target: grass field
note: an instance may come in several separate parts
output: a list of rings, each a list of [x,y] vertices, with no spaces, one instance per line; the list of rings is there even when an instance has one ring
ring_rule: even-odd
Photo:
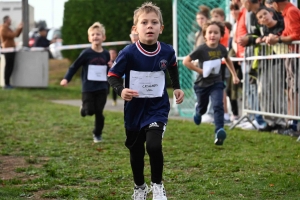
[[[49,100],[58,99],[80,98],[79,83],[76,77],[68,89],[57,86],[66,69],[66,65],[53,69],[59,65],[51,63],[50,68],[50,87],[46,89],[28,89],[0,90],[0,200],[21,200],[25,199],[44,200],[48,199],[89,200],[117,200],[130,199],[133,191],[132,175],[129,163],[129,154],[124,145],[125,138],[122,113],[105,111],[105,126],[103,136],[104,142],[100,144],[93,144],[92,138],[93,117],[81,118],[77,107],[54,104]],[[296,143],[296,138],[256,131],[228,130],[228,137],[223,147],[214,146],[213,126],[207,125],[195,126],[192,122],[183,120],[169,120],[163,143],[165,159],[164,174],[164,181],[169,199],[184,200],[200,200],[204,199],[225,200],[239,199],[262,200],[272,200],[276,199],[291,200],[300,200],[300,143]],[[146,165],[145,172],[147,183],[150,183],[149,160],[146,155],[145,160]],[[150,193],[148,199],[152,199]]]

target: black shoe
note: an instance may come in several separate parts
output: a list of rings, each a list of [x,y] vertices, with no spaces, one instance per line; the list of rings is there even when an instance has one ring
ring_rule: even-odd
[[[260,131],[267,132],[272,132],[278,130],[283,128],[281,126],[276,124],[275,126],[270,126],[267,124],[268,125],[264,128],[258,130]]]
[[[10,85],[5,85],[3,89],[5,90],[9,90],[14,89],[14,87]]]
[[[273,133],[276,133],[284,135],[292,136],[297,137],[297,134],[299,137],[300,133],[297,133],[299,132],[292,130],[294,129],[276,129],[278,130],[274,130]]]
[[[290,136],[295,137],[299,137],[300,135],[300,131],[291,131],[289,134]]]

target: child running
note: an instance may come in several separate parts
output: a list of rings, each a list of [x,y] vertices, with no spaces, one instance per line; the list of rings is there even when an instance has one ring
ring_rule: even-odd
[[[125,47],[119,54],[108,74],[108,81],[110,84],[125,101],[124,108],[124,116],[126,136],[125,144],[130,153],[130,161],[135,185],[132,197],[135,200],[143,200],[147,199],[148,188],[144,178],[144,168],[145,142],[147,152],[150,158],[151,174],[151,189],[153,193],[153,200],[167,200],[166,192],[162,182],[163,178],[163,163],[162,140],[167,124],[170,107],[169,98],[166,90],[165,77],[166,70],[168,71],[171,79],[177,104],[183,103],[184,93],[180,88],[177,64],[174,49],[169,45],[158,41],[158,37],[162,32],[164,27],[160,8],[150,2],[146,2],[134,11],[134,23],[133,28],[139,39],[138,41]],[[119,81],[125,73],[125,88]]]
[[[194,88],[197,98],[198,103],[196,107],[196,111],[194,117],[194,121],[196,125],[201,125],[201,116],[206,112],[209,100],[209,96],[211,96],[212,103],[214,112],[215,132],[215,145],[222,145],[226,137],[226,133],[224,129],[224,116],[223,97],[224,83],[222,82],[221,71],[221,59],[224,58],[227,66],[232,75],[234,84],[240,83],[234,68],[232,62],[229,57],[226,49],[221,43],[220,45],[220,40],[223,36],[225,32],[225,28],[223,23],[218,21],[212,21],[206,23],[203,28],[203,35],[206,41],[206,43],[200,46],[196,49],[189,55],[184,58],[183,63],[186,67],[197,72],[199,74],[195,82]],[[195,66],[192,61],[198,59],[199,61],[199,67]]]
[[[108,64],[110,60],[110,55],[108,51],[102,48],[102,42],[106,39],[104,26],[98,22],[95,22],[88,30],[88,39],[92,46],[82,51],[78,58],[74,62],[70,67],[64,78],[59,85],[65,86],[69,83],[74,75],[81,66],[82,68],[81,78],[82,82],[82,106],[80,112],[82,117],[85,117],[87,115],[95,115],[95,121],[93,133],[94,135],[93,139],[94,143],[101,142],[102,138],[102,132],[104,125],[104,121],[103,110],[106,103],[108,90],[107,74],[108,68]]]

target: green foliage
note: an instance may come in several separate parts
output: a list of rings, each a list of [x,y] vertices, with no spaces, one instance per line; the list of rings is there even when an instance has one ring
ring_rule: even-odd
[[[85,1],[79,0],[70,0],[65,3],[64,15],[62,33],[64,45],[73,44],[83,44],[88,43],[87,30],[94,22],[98,21],[104,25],[106,29],[106,41],[129,41],[129,36],[131,28],[133,24],[133,11],[142,4],[145,0],[94,0]],[[161,8],[165,26],[163,34],[160,36],[159,40],[170,44],[172,43],[172,0],[153,0],[151,1]],[[71,50],[63,51],[63,56],[73,61],[78,56],[82,49],[77,50]],[[125,46],[117,46],[118,50],[119,50]]]

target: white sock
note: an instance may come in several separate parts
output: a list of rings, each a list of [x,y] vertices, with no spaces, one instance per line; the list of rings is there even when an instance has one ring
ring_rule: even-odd
[[[225,120],[229,120],[230,118],[228,113],[224,113],[224,118]]]
[[[139,186],[135,185],[136,188],[139,188],[144,189],[146,187],[146,183],[142,184],[144,185]]]

